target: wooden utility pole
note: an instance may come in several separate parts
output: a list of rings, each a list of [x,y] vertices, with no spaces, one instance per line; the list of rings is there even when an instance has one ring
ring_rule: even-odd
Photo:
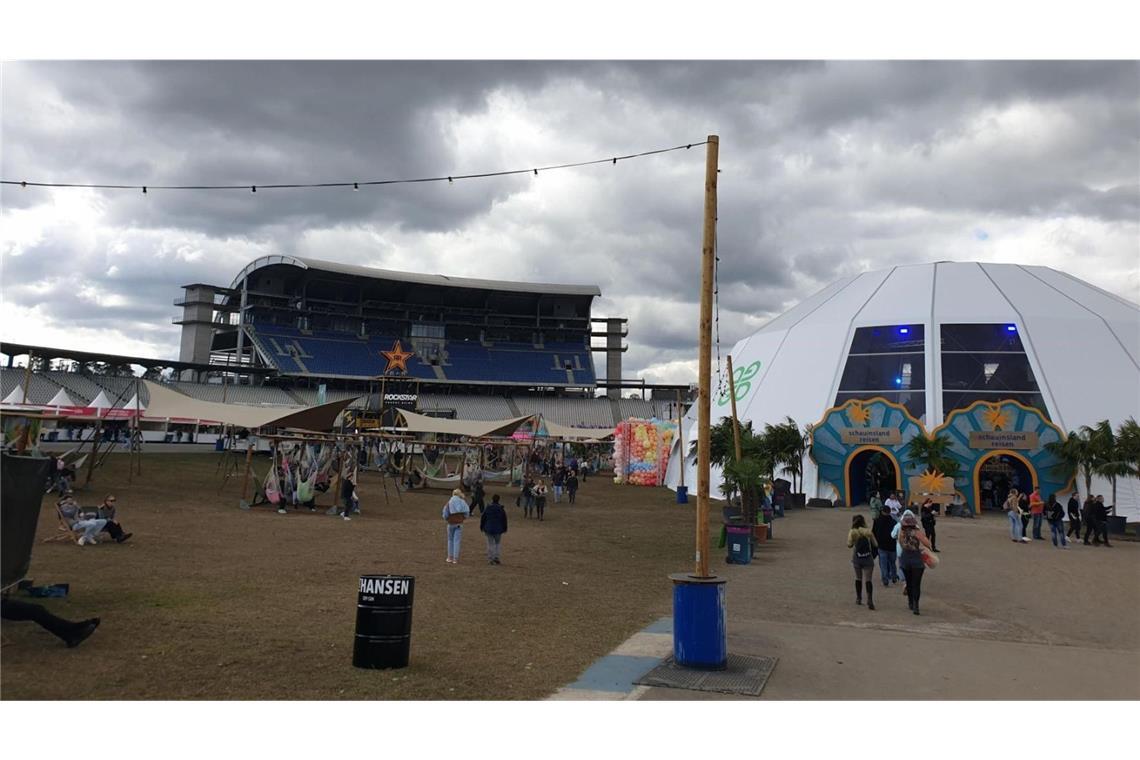
[[[32,364],[34,360],[34,354],[29,351],[27,362],[25,369],[25,375],[23,387],[23,397],[21,403],[24,404],[28,404],[29,395],[32,372]]]
[[[694,576],[701,578],[710,577],[708,568],[709,536],[708,523],[710,492],[710,399],[712,332],[717,206],[717,183],[719,140],[718,135],[709,135],[707,140],[703,237],[702,242],[702,264],[699,337],[698,449],[696,531]]]
[[[729,394],[731,401],[731,410],[733,431],[735,460],[738,464],[742,459],[742,446],[740,429],[737,415],[735,389],[732,358],[730,354],[727,357],[727,367]]]

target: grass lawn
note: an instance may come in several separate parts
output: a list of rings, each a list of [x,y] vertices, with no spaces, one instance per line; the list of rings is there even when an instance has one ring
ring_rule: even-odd
[[[30,574],[37,584],[70,582],[69,598],[42,600],[51,611],[71,619],[102,616],[102,627],[82,646],[71,651],[33,623],[4,623],[2,697],[9,699],[537,699],[574,680],[583,669],[653,620],[672,611],[669,573],[691,569],[693,505],[678,506],[671,491],[615,485],[604,477],[592,477],[580,488],[577,505],[550,504],[545,521],[524,520],[510,489],[490,489],[503,494],[510,520],[501,566],[488,566],[476,520],[464,526],[462,563],[446,565],[445,528],[439,512],[448,494],[437,491],[384,496],[377,475],[363,474],[360,490],[364,515],[349,522],[308,511],[279,515],[267,508],[238,510],[240,482],[232,478],[220,493],[219,454],[150,454],[143,457],[143,476],[126,486],[126,456],[111,456],[79,501],[95,505],[107,491],[117,494],[120,522],[135,535],[128,543],[80,547],[71,543],[35,543]],[[351,666],[358,576],[373,573],[405,573],[416,578],[410,667],[392,671],[367,671]],[[47,497],[40,514],[39,540],[57,531],[53,497]]]

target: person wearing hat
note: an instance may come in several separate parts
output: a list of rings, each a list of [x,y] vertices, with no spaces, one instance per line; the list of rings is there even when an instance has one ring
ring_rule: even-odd
[[[442,516],[447,523],[447,548],[448,554],[446,562],[450,564],[458,564],[462,531],[462,524],[470,513],[469,506],[463,497],[465,493],[460,489],[455,489],[443,509]]]
[[[906,583],[905,591],[908,599],[908,607],[914,615],[920,615],[919,602],[921,594],[921,582],[925,567],[922,554],[923,547],[931,549],[930,542],[919,528],[919,520],[909,508],[904,513],[897,527],[896,538],[899,555],[899,564],[901,565]]]

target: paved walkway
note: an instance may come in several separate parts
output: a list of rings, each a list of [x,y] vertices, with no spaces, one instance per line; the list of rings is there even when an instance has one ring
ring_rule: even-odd
[[[1140,699],[1140,544],[1119,541],[1110,549],[1080,545],[1064,552],[1041,540],[1022,545],[1009,542],[1000,518],[942,519],[937,526],[943,564],[924,578],[923,616],[910,615],[899,585],[883,588],[876,579],[876,612],[855,604],[845,533],[853,514],[845,510],[796,511],[776,524],[777,539],[761,547],[756,561],[750,566],[725,566],[719,558],[713,569],[728,577],[729,652],[780,658],[760,699]],[[663,618],[593,664],[578,680],[555,693],[551,699],[631,699],[654,700],[739,699],[746,697],[676,689],[634,687],[633,682],[672,652],[671,618]],[[663,578],[662,595],[666,600],[670,588]]]

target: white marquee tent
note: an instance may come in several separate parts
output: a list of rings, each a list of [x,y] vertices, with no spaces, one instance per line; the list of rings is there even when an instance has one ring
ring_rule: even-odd
[[[793,417],[801,426],[819,421],[824,411],[849,398],[878,395],[903,404],[930,429],[941,423],[949,412],[970,400],[1003,395],[987,389],[1002,382],[1026,403],[1044,408],[1052,422],[1067,432],[1108,418],[1114,426],[1129,417],[1140,419],[1140,306],[1062,272],[1042,266],[964,262],[942,262],[895,267],[843,278],[812,295],[730,349],[738,381],[738,416],[758,428]],[[876,352],[874,330],[896,330],[896,337],[914,337],[910,362]],[[1013,355],[970,340],[990,328],[1019,338],[1021,349]],[[1140,483],[1122,480],[1118,483],[1118,514],[1140,514]],[[805,460],[805,490],[809,497],[822,494],[813,462]],[[731,413],[726,395],[712,402],[712,424]],[[684,452],[697,435],[695,406],[686,417]],[[666,482],[675,489],[679,477],[678,446],[674,446]],[[687,455],[685,483],[695,490],[695,459]],[[713,496],[719,498],[720,473],[713,471]],[[1094,492],[1108,494],[1107,484],[1094,482]],[[974,368],[977,381],[963,372],[966,364]]]

